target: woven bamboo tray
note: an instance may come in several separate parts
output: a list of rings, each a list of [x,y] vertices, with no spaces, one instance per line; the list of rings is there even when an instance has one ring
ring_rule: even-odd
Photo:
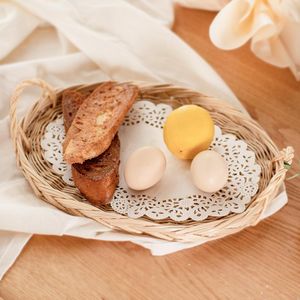
[[[61,113],[61,99],[62,91],[56,91],[45,82],[38,79],[24,81],[18,85],[11,99],[10,113],[11,123],[11,135],[15,150],[17,163],[31,186],[35,194],[43,200],[70,214],[78,216],[85,216],[113,229],[134,234],[144,234],[167,240],[191,242],[217,239],[239,231],[246,227],[256,225],[267,206],[273,200],[284,180],[286,172],[284,162],[291,163],[293,156],[293,149],[288,147],[282,151],[278,149],[266,132],[253,120],[225,102],[213,97],[206,96],[195,91],[166,84],[162,85],[151,85],[135,83],[140,87],[139,100],[144,99],[150,100],[156,103],[166,103],[176,108],[182,105],[191,103],[199,105],[209,110],[216,124],[222,128],[222,132],[235,134],[238,138],[245,140],[251,150],[255,152],[257,162],[261,167],[261,177],[257,194],[253,198],[243,213],[237,214],[232,213],[227,216],[219,218],[210,218],[201,222],[189,221],[178,223],[171,221],[156,221],[145,218],[133,219],[116,213],[108,206],[94,207],[84,199],[76,188],[66,185],[58,174],[54,173],[50,164],[43,159],[40,142],[47,124],[55,119],[57,115]],[[16,110],[17,104],[24,89],[30,86],[37,86],[41,88],[42,93],[39,99],[20,121],[17,120]],[[99,84],[75,86],[74,88],[83,91],[93,89]]]

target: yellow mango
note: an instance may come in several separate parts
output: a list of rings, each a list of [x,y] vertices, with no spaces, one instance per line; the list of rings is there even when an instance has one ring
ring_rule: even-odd
[[[167,118],[163,130],[164,140],[166,145],[172,154],[173,153],[178,159],[192,159],[201,151],[207,150],[213,140],[214,134],[214,123],[208,111],[201,107],[196,105],[184,105],[171,112]]]

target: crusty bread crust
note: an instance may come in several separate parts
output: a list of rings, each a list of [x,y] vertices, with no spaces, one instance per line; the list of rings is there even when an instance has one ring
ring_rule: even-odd
[[[95,205],[108,204],[112,198],[119,180],[119,175],[118,171],[119,167],[120,143],[117,134],[116,134],[109,148],[102,154],[91,160],[86,161],[82,164],[72,164],[72,174],[75,185],[86,198],[90,202]],[[63,93],[62,100],[62,106],[65,130],[67,132],[79,108],[82,104],[89,94],[83,94],[73,90],[67,90]]]
[[[138,88],[130,84],[119,84],[112,82],[106,82],[94,90],[90,96],[86,98],[78,110],[68,131],[63,146],[64,154],[64,158],[69,164],[82,163],[87,160],[96,157],[105,151],[109,147],[125,116],[138,96]]]

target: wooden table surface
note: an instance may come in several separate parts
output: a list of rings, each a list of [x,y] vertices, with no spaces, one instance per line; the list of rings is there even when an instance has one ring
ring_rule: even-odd
[[[0,296],[6,300],[13,299],[189,299],[300,299],[300,179],[286,182],[290,202],[280,212],[256,226],[229,237],[188,250],[162,257],[154,257],[145,249],[130,243],[93,241],[67,237],[34,236],[25,248],[13,267],[6,275],[0,285]],[[177,7],[174,31],[206,59],[219,73],[243,103],[251,114],[268,132],[280,148],[293,144],[299,159],[300,149],[300,83],[296,81],[289,71],[270,66],[255,58],[247,46],[231,52],[224,52],[213,47],[208,38],[208,27],[214,17],[214,13],[181,8]]]

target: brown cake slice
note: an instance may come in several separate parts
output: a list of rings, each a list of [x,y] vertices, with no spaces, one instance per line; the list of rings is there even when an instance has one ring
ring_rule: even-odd
[[[138,96],[138,88],[130,84],[119,84],[112,82],[105,82],[94,90],[83,102],[79,108],[69,129],[66,136],[63,147],[64,153],[64,158],[69,164],[82,163],[87,160],[96,157],[104,152],[109,147],[125,116]]]
[[[95,205],[105,204],[110,202],[118,183],[119,177],[118,173],[120,152],[120,144],[118,136],[116,134],[112,141],[112,142],[108,149],[100,155],[90,160],[85,161],[83,164],[72,164],[72,174],[75,185],[86,198],[90,202]],[[89,94],[85,94],[72,90],[67,90],[63,93],[62,100],[62,105],[64,120],[64,125],[67,133],[77,112],[80,107]]]

